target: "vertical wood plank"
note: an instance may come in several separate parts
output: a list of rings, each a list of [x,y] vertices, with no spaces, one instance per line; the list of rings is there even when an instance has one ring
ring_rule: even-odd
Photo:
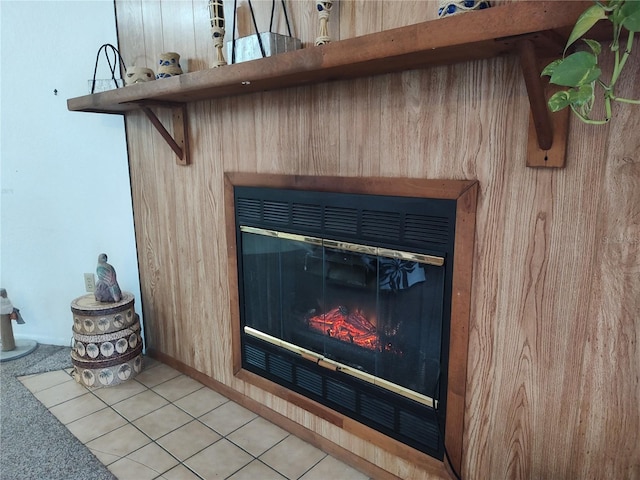
[[[162,17],[161,2],[157,1],[148,1],[140,0],[142,19],[142,25],[138,25],[138,30],[142,30],[144,35],[144,43],[133,43],[127,51],[130,51],[132,55],[140,55],[140,51],[144,48],[144,55],[146,60],[151,62],[149,65],[157,75],[159,54],[166,51],[164,45],[163,37],[164,33],[162,26]],[[120,34],[126,36],[124,32]]]
[[[403,0],[401,1],[383,2],[383,16],[384,20],[383,25],[384,30],[431,20],[436,19],[439,3],[434,1],[414,0]],[[361,2],[367,9],[370,2]]]
[[[340,10],[339,15],[333,15],[333,20],[335,23],[336,17],[340,17],[339,30],[339,39],[351,38],[364,35],[382,30],[383,26],[384,2],[381,0],[372,0],[365,2],[350,0],[351,1],[335,2],[340,4]]]
[[[142,6],[140,0],[116,0],[116,11],[119,12],[118,21],[118,32],[119,50],[127,67],[132,66],[139,66],[153,69],[155,73],[155,58],[146,56],[144,31],[141,27],[144,23]]]
[[[602,163],[604,173],[598,195],[595,247],[591,259],[594,266],[582,353],[582,371],[586,373],[579,378],[580,390],[579,437],[582,449],[593,452],[580,467],[579,474],[640,478],[640,440],[639,425],[640,383],[637,376],[640,369],[640,347],[637,340],[639,335],[640,287],[640,139],[629,132],[637,132],[640,127],[640,114],[629,104],[616,104],[607,142],[596,143],[597,137],[585,143],[596,151]],[[640,86],[636,80],[640,74],[640,62],[627,65],[624,78],[618,87],[618,94],[627,98],[640,98]],[[622,458],[636,459],[627,465],[616,459],[614,452]],[[611,58],[609,57],[606,67],[611,68]],[[639,41],[633,46],[638,49]],[[599,372],[590,375],[585,372]]]
[[[189,60],[189,71],[196,71],[209,69],[217,55],[216,50],[213,45],[211,30],[210,14],[208,8],[208,0],[192,0],[193,24],[194,46],[194,51],[192,56]],[[225,30],[231,28],[231,18],[225,16]],[[225,31],[225,40],[231,37],[229,32]],[[222,50],[225,52],[225,58],[229,64],[231,59],[226,59],[226,50]],[[223,2],[224,6],[232,2]],[[225,14],[227,10],[225,7]]]
[[[350,82],[342,88],[338,89],[340,112],[340,124],[345,126],[339,129],[339,171],[341,175],[348,176],[376,177],[381,175],[380,157],[388,157],[388,152],[383,151],[383,145],[381,140],[384,136],[384,130],[390,127],[385,123],[385,116],[378,113],[382,111],[382,103],[384,83],[377,79],[362,79],[354,82]]]
[[[176,52],[180,54],[180,63],[184,72],[192,71],[192,67],[191,63],[196,56],[195,39],[195,32],[196,26],[194,20],[194,11],[192,2],[188,1],[174,0],[165,0],[160,2],[161,12],[163,38],[162,50],[157,52],[157,55],[164,52]],[[198,25],[198,29],[207,29],[208,22],[202,25]]]

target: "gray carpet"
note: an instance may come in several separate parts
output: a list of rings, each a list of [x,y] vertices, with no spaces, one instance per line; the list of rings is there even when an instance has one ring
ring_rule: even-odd
[[[58,370],[71,367],[70,348],[57,346],[40,345],[33,352],[21,358],[0,363],[0,480],[113,480],[117,478],[39,402],[21,383],[16,377],[24,375]]]

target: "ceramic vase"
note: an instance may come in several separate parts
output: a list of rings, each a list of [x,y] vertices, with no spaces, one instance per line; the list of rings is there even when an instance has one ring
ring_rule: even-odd
[[[158,79],[170,77],[182,74],[183,72],[179,63],[180,59],[180,54],[173,52],[167,52],[160,54],[160,60],[159,58],[158,71],[156,78]]]
[[[125,83],[127,86],[139,83],[155,80],[155,76],[154,71],[148,68],[135,66],[131,66],[126,69],[125,79]]]
[[[468,0],[456,1],[449,1],[441,0],[439,4],[438,15],[441,18],[457,14],[475,10],[480,10],[488,8],[491,6],[489,1]]]

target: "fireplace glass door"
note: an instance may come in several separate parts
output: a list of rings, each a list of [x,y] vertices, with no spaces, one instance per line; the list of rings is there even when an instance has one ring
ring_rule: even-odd
[[[440,371],[445,277],[444,258],[436,256],[259,228],[240,226],[243,333],[288,349],[315,363],[374,384],[433,406],[437,405]]]
[[[241,368],[436,458],[443,459],[443,434],[446,429],[449,351],[456,216],[456,200],[440,198],[392,196],[310,190],[234,186],[235,235],[238,275]]]

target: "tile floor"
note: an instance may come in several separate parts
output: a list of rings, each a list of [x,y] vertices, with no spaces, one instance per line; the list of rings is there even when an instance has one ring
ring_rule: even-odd
[[[89,389],[76,383],[70,375],[70,369],[20,377],[21,381],[43,405],[104,463],[119,480],[143,480],[147,479],[188,480],[196,479],[263,480],[366,480],[367,476],[294,436],[178,371],[152,359],[145,359],[145,368],[138,376],[117,386],[99,389]]]

